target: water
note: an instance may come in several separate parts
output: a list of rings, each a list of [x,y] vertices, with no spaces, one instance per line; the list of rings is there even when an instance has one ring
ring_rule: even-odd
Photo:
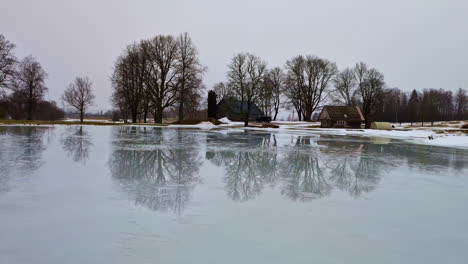
[[[272,133],[235,130],[204,131],[187,129],[73,126],[56,128],[33,127],[0,127],[0,263],[303,263],[465,263],[468,256],[468,151],[408,144],[390,139],[315,135],[295,132]]]

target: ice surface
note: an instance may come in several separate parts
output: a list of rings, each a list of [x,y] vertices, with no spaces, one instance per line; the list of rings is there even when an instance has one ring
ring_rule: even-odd
[[[406,135],[377,132],[371,137],[354,135],[312,133],[305,129],[282,128],[271,131],[238,128],[220,129],[182,129],[171,127],[144,127],[64,126],[42,127],[10,126],[0,128],[0,263],[303,263],[464,263],[468,257],[468,234],[465,230],[468,219],[468,150],[407,143]],[[427,134],[416,134],[421,140]],[[433,140],[455,140],[438,137]]]

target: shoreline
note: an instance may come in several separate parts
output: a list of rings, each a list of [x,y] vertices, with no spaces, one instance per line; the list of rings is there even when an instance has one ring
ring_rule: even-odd
[[[178,124],[164,123],[160,124],[148,123],[120,123],[109,121],[85,121],[81,123],[78,121],[40,121],[8,120],[0,120],[0,126],[33,126],[37,127],[70,126],[116,126],[139,127],[156,127],[205,130],[229,132],[229,131],[250,130],[276,132],[299,132],[317,135],[350,136],[357,136],[371,138],[384,138],[401,140],[411,144],[415,144],[454,148],[468,150],[468,130],[464,129],[457,129],[453,127],[442,127],[438,126],[430,127],[420,127],[408,128],[398,127],[394,129],[388,130],[358,129],[330,128],[321,128],[317,127],[317,123],[295,122],[293,121],[272,123],[279,126],[279,128],[268,128],[256,126],[243,127],[243,122],[232,122],[215,125],[210,122],[204,121],[197,124]],[[430,135],[434,139],[429,139]]]

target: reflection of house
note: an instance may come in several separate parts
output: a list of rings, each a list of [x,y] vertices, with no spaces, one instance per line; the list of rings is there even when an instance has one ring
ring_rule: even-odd
[[[231,120],[236,121],[241,121],[244,119],[243,114],[247,112],[247,108],[248,104],[246,102],[242,102],[236,99],[231,97],[232,98],[226,98],[221,100],[217,105],[217,112],[218,118],[226,117]],[[264,116],[264,114],[256,104],[251,103],[250,108],[250,115],[249,120],[255,120]]]
[[[357,106],[325,106],[320,114],[319,119],[321,122],[321,127],[326,128],[360,128],[361,124],[364,120],[364,118],[359,107]]]

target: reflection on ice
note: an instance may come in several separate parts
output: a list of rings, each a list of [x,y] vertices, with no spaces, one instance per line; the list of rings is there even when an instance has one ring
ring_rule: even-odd
[[[91,137],[87,129],[82,126],[76,127],[72,126],[67,128],[66,128],[64,132],[61,137],[61,142],[63,146],[63,149],[67,152],[69,156],[72,156],[73,161],[78,162],[86,163],[86,161],[89,157],[90,149],[93,145]]]
[[[206,157],[212,162],[217,165],[225,168],[225,173],[224,178],[226,185],[227,196],[236,201],[246,201],[260,195],[265,184],[274,184],[277,177],[278,167],[277,156],[278,154],[276,149],[275,136],[270,134],[247,133],[240,133],[230,134],[227,137],[218,135],[208,135],[207,140],[208,147],[213,146],[223,146],[221,151],[208,151]]]
[[[190,200],[191,193],[196,184],[201,182],[198,172],[201,162],[198,152],[199,145],[193,135],[185,133],[181,130],[173,130],[157,128],[150,129],[134,128],[122,128],[114,131],[113,138],[113,151],[109,163],[112,176],[119,181],[123,188],[134,200],[136,204],[143,205],[153,210],[181,212]],[[146,144],[141,144],[143,140]]]
[[[13,127],[0,127],[0,193],[9,190],[8,182],[10,177],[15,174],[26,175],[38,170],[43,165],[42,154],[46,148],[48,142],[46,136],[51,130],[51,128],[41,127]]]
[[[369,263],[413,262],[418,263],[462,263],[466,258],[467,237],[464,224],[468,221],[466,201],[468,197],[468,151],[464,150],[416,145],[394,140],[379,140],[361,137],[314,135],[299,131],[279,131],[275,133],[238,129],[204,131],[200,130],[144,127],[57,126],[53,128],[33,127],[0,127],[0,250],[0,263],[65,263],[72,258],[80,263],[106,262],[110,258],[112,263],[179,263],[218,262],[241,263],[243,256],[232,255],[233,244],[253,262],[286,263],[360,262],[364,253]],[[61,254],[49,254],[52,247]],[[58,134],[57,141],[51,135]]]
[[[228,197],[236,201],[246,201],[260,195],[266,184],[273,187],[279,185],[282,194],[295,201],[306,201],[328,196],[335,190],[346,191],[351,197],[357,197],[376,189],[381,179],[390,170],[403,161],[407,162],[410,166],[418,166],[422,169],[430,168],[429,164],[445,164],[440,169],[449,169],[451,164],[456,164],[454,168],[463,168],[467,166],[467,162],[455,154],[458,150],[445,150],[454,154],[435,155],[429,151],[425,152],[418,148],[427,148],[413,145],[406,150],[402,151],[407,145],[401,144],[378,145],[361,139],[343,141],[324,136],[318,137],[291,136],[291,140],[285,140],[279,142],[274,134],[249,132],[231,133],[227,135],[211,134],[207,136],[207,147],[206,158],[215,165],[225,169],[225,186]]]
[[[245,132],[226,136],[220,135],[211,135],[207,136],[209,150],[205,156],[214,164],[225,168],[226,191],[230,198],[237,201],[246,201],[260,194],[266,184],[273,186],[279,183],[282,194],[293,200],[305,201],[323,197],[329,195],[334,188],[347,191],[353,196],[358,196],[362,193],[372,191],[379,182],[381,172],[389,167],[376,158],[370,158],[366,153],[366,144],[356,144],[352,147],[344,148],[342,143],[338,144],[341,151],[334,151],[333,141],[319,141],[315,138],[297,136],[289,143],[279,145],[275,135],[266,133],[261,134]],[[229,148],[225,146],[231,142],[237,142],[235,147]]]

